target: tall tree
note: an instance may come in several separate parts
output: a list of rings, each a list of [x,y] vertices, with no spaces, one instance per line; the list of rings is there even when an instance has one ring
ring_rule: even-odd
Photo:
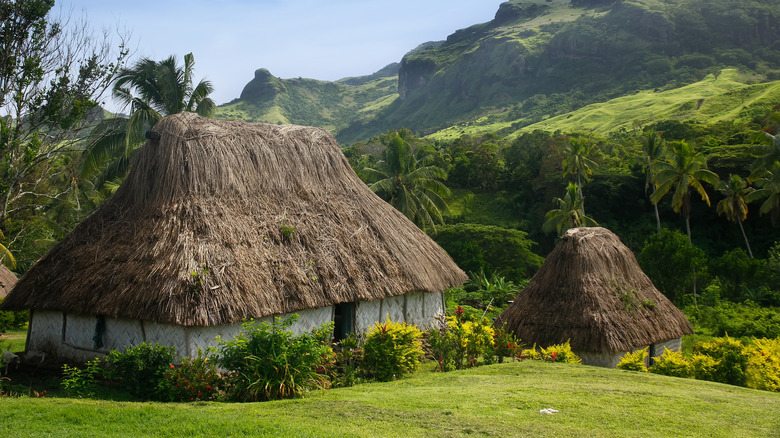
[[[589,156],[593,148],[593,144],[588,139],[579,137],[573,137],[568,140],[563,149],[564,157],[563,163],[564,175],[571,174],[576,176],[579,189],[581,190],[583,177],[587,182],[594,171],[591,169],[597,165]]]
[[[568,229],[585,226],[598,226],[597,222],[584,214],[584,197],[582,197],[581,191],[577,183],[569,183],[567,187],[563,198],[555,198],[553,201],[558,204],[558,208],[548,211],[545,216],[545,221],[542,228],[544,232],[549,233],[555,231],[560,238]]]
[[[97,172],[101,172],[96,181],[96,185],[101,186],[106,182],[123,178],[127,173],[131,154],[145,142],[145,134],[158,121],[165,116],[185,111],[194,112],[206,117],[211,117],[216,109],[215,103],[208,96],[214,89],[209,81],[202,80],[193,86],[194,56],[190,53],[184,56],[184,66],[179,66],[174,55],[158,62],[145,57],[131,67],[120,71],[114,84],[113,97],[131,109],[129,118],[116,118],[107,120],[96,129],[91,142],[85,152],[82,161],[81,177],[90,180]]]
[[[667,151],[665,159],[657,162],[655,166],[657,188],[651,196],[651,202],[656,203],[671,191],[673,192],[671,203],[674,210],[684,217],[689,241],[691,240],[690,222],[691,200],[691,189],[695,190],[708,205],[710,205],[710,199],[702,183],[707,183],[716,188],[720,179],[715,173],[707,169],[706,160],[702,154],[694,151],[692,147],[685,141],[673,141]]]
[[[651,186],[655,190],[656,185],[655,164],[664,154],[664,141],[660,133],[654,130],[646,131],[641,137],[642,151],[642,166],[646,173],[645,190],[645,196],[648,196],[648,190]],[[660,217],[657,205],[657,202],[653,202],[656,219],[658,232],[661,227],[660,221]]]
[[[738,175],[731,174],[726,181],[722,181],[719,187],[720,193],[724,195],[724,199],[718,202],[716,209],[719,215],[725,215],[727,219],[738,224],[742,233],[750,258],[753,258],[752,251],[742,223],[747,219],[748,209],[746,197],[755,190],[747,185],[749,184]]]
[[[447,212],[448,208],[443,198],[451,193],[442,181],[446,178],[446,171],[429,163],[432,159],[428,156],[417,158],[409,144],[404,137],[409,134],[403,131],[390,133],[384,138],[385,149],[382,160],[378,162],[376,167],[364,169],[365,174],[374,182],[368,185],[372,190],[420,227],[424,229],[429,227],[435,229],[435,222],[443,223],[442,212]]]
[[[564,176],[568,174],[576,175],[576,184],[579,191],[579,197],[584,198],[582,191],[583,186],[582,179],[588,181],[593,172],[592,168],[596,166],[596,163],[588,157],[592,150],[593,145],[588,139],[580,137],[573,137],[568,139],[562,151],[564,154],[563,166],[564,172]],[[584,215],[584,203],[582,209]]]
[[[79,142],[103,115],[97,105],[117,72],[124,64],[127,53],[122,40],[115,48],[108,30],[98,33],[91,31],[86,19],[54,18],[50,13],[55,2],[51,0],[0,0],[0,115],[0,163],[0,227],[13,242],[24,241],[30,228],[25,225],[38,216],[49,203],[72,195],[74,184],[59,185],[51,183],[65,173],[69,156],[80,148]]]

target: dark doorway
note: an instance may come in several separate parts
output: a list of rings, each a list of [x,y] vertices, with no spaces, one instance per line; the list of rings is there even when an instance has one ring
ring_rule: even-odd
[[[339,303],[334,306],[334,342],[338,342],[354,331],[354,319],[355,307],[354,303],[350,302],[348,303]]]

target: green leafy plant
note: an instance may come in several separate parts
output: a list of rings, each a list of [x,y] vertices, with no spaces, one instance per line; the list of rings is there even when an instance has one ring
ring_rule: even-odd
[[[166,387],[164,381],[166,372],[172,363],[176,353],[175,347],[170,347],[158,344],[150,344],[145,342],[129,348],[123,352],[112,350],[105,359],[108,366],[108,377],[118,383],[120,387],[126,390],[136,397],[147,400],[167,400]]]
[[[515,334],[506,330],[506,322],[501,328],[494,328],[494,344],[495,354],[499,363],[502,363],[506,357],[514,357],[524,348],[521,342],[515,335]]]
[[[692,364],[688,362],[680,352],[675,352],[665,348],[662,356],[656,359],[655,363],[649,370],[650,372],[658,374],[676,377],[687,378],[694,377],[694,368]]]
[[[631,352],[627,352],[621,359],[615,368],[623,370],[630,371],[647,372],[648,370],[646,364],[648,353],[648,347]]]
[[[458,337],[450,328],[445,318],[442,316],[439,321],[439,327],[429,331],[429,336],[428,341],[434,358],[437,362],[436,371],[445,372],[463,368],[465,354],[465,350]]]
[[[173,401],[188,401],[215,400],[219,398],[224,384],[221,374],[217,370],[216,363],[212,356],[216,353],[213,349],[205,352],[199,348],[196,357],[192,358],[186,357],[181,359],[179,366],[171,365],[165,373],[165,391],[168,398]]]
[[[295,314],[285,319],[275,317],[272,323],[251,321],[244,324],[241,331],[232,341],[219,341],[220,358],[219,365],[229,371],[228,380],[233,386],[231,395],[238,400],[248,401],[272,400],[302,396],[311,389],[323,389],[328,387],[328,381],[323,368],[331,351],[330,346],[324,342],[325,332],[329,335],[332,331],[332,323],[327,324],[311,333],[306,332],[296,337],[290,328],[298,319],[299,315]]]
[[[65,390],[68,396],[85,397],[92,396],[97,385],[97,379],[102,373],[102,366],[100,357],[86,363],[84,368],[63,364],[62,369],[63,377],[60,383],[61,387]]]
[[[377,323],[371,327],[366,337],[366,341],[364,345],[364,368],[368,375],[381,381],[388,381],[397,379],[406,374],[414,371],[418,366],[423,353],[420,340],[422,334],[418,328],[404,322],[400,323],[391,321],[389,315],[385,323]]]
[[[331,362],[327,368],[330,381],[333,387],[348,387],[353,386],[360,381],[359,371],[362,361],[363,352],[360,346],[360,340],[356,334],[350,333],[338,343],[334,345]]]

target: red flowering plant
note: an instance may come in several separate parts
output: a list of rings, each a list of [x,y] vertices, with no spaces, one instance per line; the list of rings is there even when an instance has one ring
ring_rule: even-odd
[[[193,358],[186,357],[181,359],[179,366],[171,365],[165,374],[165,384],[170,401],[197,401],[216,400],[220,398],[224,384],[224,380],[216,367],[215,359],[208,357],[216,352],[212,348],[205,352],[199,348],[197,356]]]
[[[505,357],[511,357],[514,359],[516,355],[522,351],[523,345],[515,335],[515,334],[506,330],[506,323],[502,327],[494,329],[494,350],[498,362],[502,363]]]

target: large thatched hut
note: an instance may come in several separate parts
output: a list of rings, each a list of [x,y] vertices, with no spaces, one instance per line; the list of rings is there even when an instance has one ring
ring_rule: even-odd
[[[375,195],[353,172],[332,135],[323,129],[204,119],[188,112],[164,118],[147,135],[150,139],[134,160],[132,170],[115,195],[77,227],[21,278],[2,306],[7,309],[32,308],[27,349],[55,354],[61,359],[84,360],[105,352],[146,341],[176,346],[179,356],[195,354],[195,348],[210,345],[218,334],[227,339],[239,331],[242,321],[298,313],[300,318],[294,330],[303,331],[334,319],[337,334],[364,329],[388,316],[424,327],[433,324],[433,316],[443,311],[442,291],[468,279],[448,255],[405,217]]]
[[[569,341],[573,350],[582,358],[585,364],[614,367],[625,353],[649,346],[652,354],[660,356],[666,348],[679,351],[681,344],[681,335],[693,333],[692,326],[682,313],[657,289],[643,272],[633,254],[616,235],[603,227],[570,229],[563,237],[525,288],[514,301],[499,317],[496,324],[504,324],[526,344],[544,347]]]
[[[16,283],[17,279],[16,275],[12,272],[6,267],[0,263],[0,299],[5,298],[8,293],[11,289]]]

